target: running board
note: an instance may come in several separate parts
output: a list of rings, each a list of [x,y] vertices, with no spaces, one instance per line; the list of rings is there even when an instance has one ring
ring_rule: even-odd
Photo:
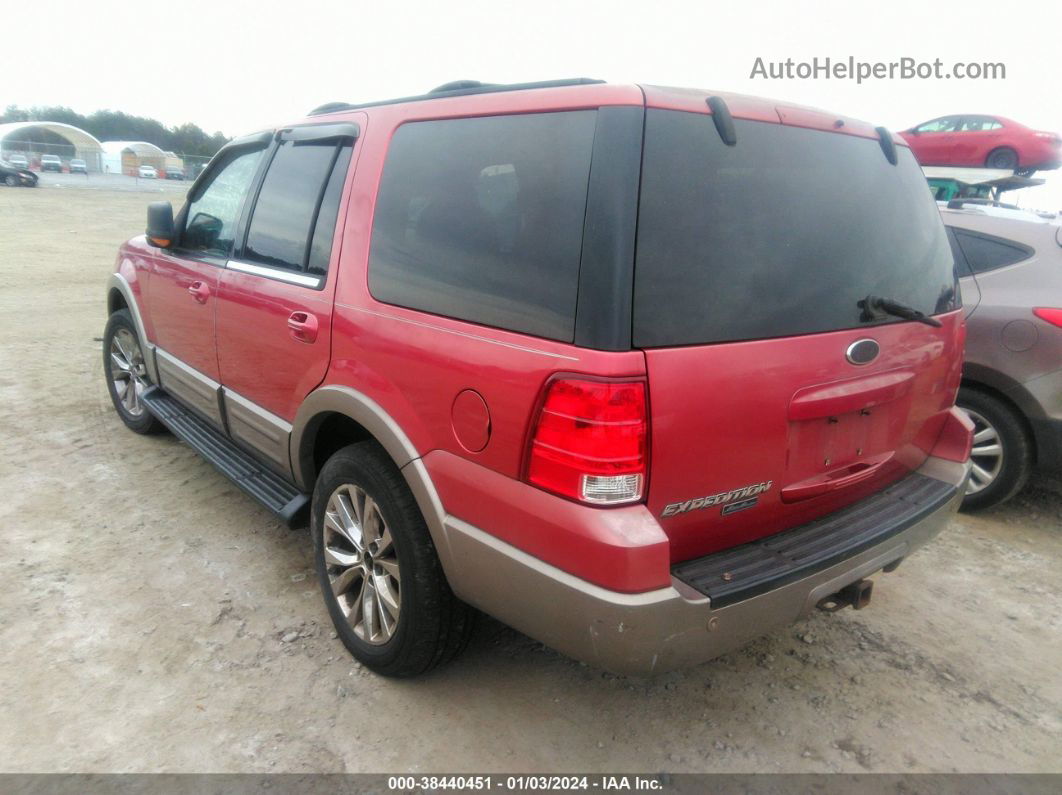
[[[261,464],[214,427],[186,408],[160,388],[152,386],[142,394],[141,399],[151,413],[176,436],[195,450],[244,491],[280,518],[291,528],[304,522],[304,509],[309,505],[310,497]]]

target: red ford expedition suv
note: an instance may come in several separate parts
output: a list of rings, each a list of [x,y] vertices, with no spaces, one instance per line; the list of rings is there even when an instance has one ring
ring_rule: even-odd
[[[476,608],[573,657],[619,672],[654,672],[707,660],[821,607],[863,606],[869,598],[869,574],[892,569],[942,528],[965,492],[972,425],[953,405],[960,381],[964,330],[952,255],[936,208],[909,148],[883,129],[827,113],[733,94],[573,80],[523,85],[448,84],[427,95],[364,105],[330,104],[294,123],[233,140],[195,181],[176,219],[168,202],[150,205],[147,233],[122,245],[108,289],[104,358],[110,395],[123,422],[139,433],[168,428],[276,514],[296,524],[308,512],[324,599],[339,636],[355,657],[380,674],[419,675],[462,649]]]

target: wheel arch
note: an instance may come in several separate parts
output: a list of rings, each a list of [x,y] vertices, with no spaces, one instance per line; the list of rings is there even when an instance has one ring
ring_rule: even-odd
[[[108,318],[115,312],[126,308],[131,314],[144,354],[145,364],[148,375],[156,385],[159,381],[155,358],[155,347],[148,336],[133,289],[127,280],[121,273],[115,272],[110,275],[107,282],[106,297],[107,314]]]
[[[998,380],[994,383],[968,376],[964,373],[960,387],[976,391],[998,401],[1012,412],[1022,429],[1029,444],[1034,465],[1038,464],[1038,446],[1035,432],[1028,416],[1019,403],[1008,392],[998,386]]]
[[[328,385],[315,390],[302,403],[293,422],[289,442],[289,451],[294,479],[297,487],[311,493],[326,452],[359,441],[374,440],[381,445],[403,476],[415,499],[427,525],[444,571],[449,579],[455,571],[444,521],[445,513],[437,492],[418,451],[403,430],[384,408],[366,395],[352,388],[338,385]]]

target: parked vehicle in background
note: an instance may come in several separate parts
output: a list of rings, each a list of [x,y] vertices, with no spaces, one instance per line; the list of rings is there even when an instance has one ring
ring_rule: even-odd
[[[166,426],[283,519],[296,520],[308,508],[318,581],[339,637],[356,658],[383,675],[414,676],[457,654],[468,638],[473,606],[576,658],[622,672],[657,672],[712,658],[813,611],[868,604],[871,573],[891,570],[942,528],[965,494],[972,424],[953,404],[961,376],[964,329],[952,253],[923,174],[902,140],[855,119],[744,96],[577,80],[515,86],[451,83],[423,96],[361,106],[335,104],[289,125],[231,141],[213,158],[175,219],[169,202],[151,204],[146,233],[123,244],[109,286],[103,360],[112,402],[126,426],[143,434]]]
[[[1050,223],[1057,218],[1057,214],[1037,211],[990,199],[976,198],[959,198],[944,202],[937,202],[939,208],[962,209],[970,213],[1037,223]]]
[[[157,170],[152,165],[140,165],[138,168],[138,177],[146,179],[154,179],[158,177]]]
[[[1057,133],[1034,130],[1004,117],[968,114],[945,116],[916,126],[899,134],[910,146],[921,165],[940,166],[968,166],[1007,169],[1023,172],[1056,169],[1062,162],[1062,139]]]
[[[62,162],[59,156],[50,154],[41,155],[40,164],[41,172],[48,171],[53,171],[58,173],[62,173]]]
[[[29,164],[27,158],[21,154],[12,154],[7,157],[7,162],[12,166],[19,169],[29,169]]]
[[[964,309],[967,315],[966,358],[958,404],[969,413],[976,427],[972,452],[973,470],[963,506],[969,509],[991,507],[1013,496],[1024,486],[1033,467],[1062,470],[1062,227],[1042,222],[1032,215],[1028,220],[986,215],[980,207],[941,210],[959,270]]]
[[[78,173],[87,174],[87,164],[83,159],[75,158],[69,161],[69,170],[71,174]]]
[[[26,168],[18,167],[8,159],[7,161],[0,159],[0,182],[9,187],[36,187],[38,183],[38,176],[34,173]]]
[[[165,178],[168,180],[185,180],[185,173],[183,169],[179,167],[170,167],[165,170]]]

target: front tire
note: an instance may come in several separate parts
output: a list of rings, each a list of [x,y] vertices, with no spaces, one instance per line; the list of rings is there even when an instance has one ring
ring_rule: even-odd
[[[13,175],[7,175],[5,179],[5,184],[9,187],[15,187],[19,184],[19,180]]]
[[[989,394],[973,388],[965,387],[960,390],[956,404],[968,413],[975,426],[973,448],[971,454],[973,469],[962,505],[963,510],[976,511],[997,505],[1011,498],[1023,488],[1028,479],[1032,465],[1032,445],[1020,417],[1012,407]]]
[[[157,433],[163,430],[163,426],[147,409],[140,397],[151,383],[147,373],[141,344],[129,309],[121,309],[110,316],[103,335],[103,359],[108,391],[115,409],[125,425],[136,433],[145,434]]]
[[[467,644],[473,624],[474,611],[454,596],[442,570],[428,528],[403,477],[378,442],[366,441],[345,447],[333,455],[321,470],[312,496],[311,527],[315,549],[315,566],[324,599],[337,633],[352,656],[372,670],[385,676],[410,677],[420,675],[456,656]]]

